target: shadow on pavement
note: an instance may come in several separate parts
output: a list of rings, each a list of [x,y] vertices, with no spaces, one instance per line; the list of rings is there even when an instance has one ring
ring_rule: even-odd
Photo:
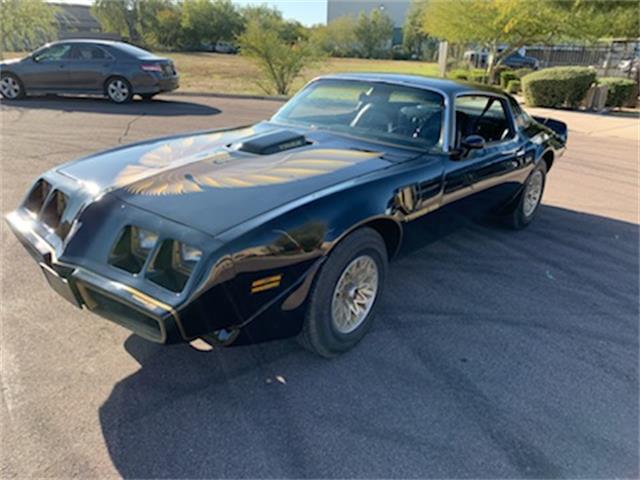
[[[483,477],[487,478],[634,477],[638,476],[638,225],[551,207],[543,207],[534,223],[524,231],[514,232],[461,221],[433,236],[434,223],[423,221],[412,231],[408,250],[391,267],[386,290],[375,326],[355,350],[330,362],[305,352],[292,339],[203,353],[182,345],[162,348],[131,335],[124,346],[142,368],[116,385],[98,413],[112,462],[123,477],[217,478],[222,477]]]
[[[90,97],[43,96],[39,97],[28,97],[18,101],[1,100],[0,105],[21,109],[35,109],[56,110],[68,112],[75,112],[98,113],[117,115],[175,116],[215,115],[221,113],[220,109],[201,104],[181,101],[167,100],[159,98],[149,101],[135,100],[126,104],[115,104],[104,98]]]

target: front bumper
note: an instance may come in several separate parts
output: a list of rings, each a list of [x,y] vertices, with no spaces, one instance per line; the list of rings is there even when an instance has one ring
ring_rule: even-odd
[[[32,226],[33,221],[28,214],[17,210],[7,215],[6,221],[18,239],[40,266],[48,283],[54,291],[78,308],[85,308],[105,318],[121,325],[140,336],[158,343],[175,343],[186,340],[179,316],[175,308],[129,286],[97,274],[84,268],[58,261],[55,249],[40,236]]]

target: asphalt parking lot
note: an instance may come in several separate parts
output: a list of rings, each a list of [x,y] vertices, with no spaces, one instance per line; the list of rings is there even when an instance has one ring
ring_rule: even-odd
[[[589,115],[575,121],[592,127],[571,129],[569,150],[550,172],[542,210],[533,225],[520,233],[470,222],[452,226],[445,235],[431,235],[436,226],[428,218],[416,226],[398,260],[393,263],[377,323],[364,341],[352,352],[330,362],[301,350],[293,339],[205,352],[184,345],[165,347],[146,342],[115,325],[67,305],[50,290],[35,263],[2,224],[1,477],[206,477],[638,478],[638,136],[619,133],[604,117]],[[38,173],[61,163],[114,145],[177,132],[247,124],[269,116],[280,104],[272,101],[166,96],[161,101],[118,106],[100,100],[50,98],[0,104],[2,213],[12,210]]]

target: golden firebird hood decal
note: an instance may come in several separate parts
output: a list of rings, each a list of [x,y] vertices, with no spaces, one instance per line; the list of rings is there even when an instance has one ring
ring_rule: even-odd
[[[200,192],[207,188],[243,188],[285,183],[328,173],[351,166],[363,161],[380,157],[381,153],[352,150],[317,148],[312,147],[262,156],[233,151],[220,147],[220,140],[226,135],[222,132],[201,137],[190,137],[178,142],[167,143],[143,155],[138,164],[126,166],[114,181],[116,186],[136,195],[177,195]],[[248,129],[241,132],[245,135],[251,132]],[[240,132],[236,131],[234,137]]]

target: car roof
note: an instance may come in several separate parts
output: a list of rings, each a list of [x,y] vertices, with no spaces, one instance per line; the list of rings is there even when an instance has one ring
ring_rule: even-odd
[[[47,45],[53,45],[63,43],[92,43],[104,45],[111,45],[126,44],[125,42],[121,42],[112,40],[101,39],[87,38],[74,38],[72,39],[64,39],[51,42]]]
[[[449,96],[455,96],[464,93],[479,92],[483,92],[505,96],[504,92],[496,88],[490,86],[468,82],[456,81],[440,78],[415,75],[401,74],[377,73],[345,73],[325,75],[316,79],[335,79],[390,83],[398,85],[435,90]]]

